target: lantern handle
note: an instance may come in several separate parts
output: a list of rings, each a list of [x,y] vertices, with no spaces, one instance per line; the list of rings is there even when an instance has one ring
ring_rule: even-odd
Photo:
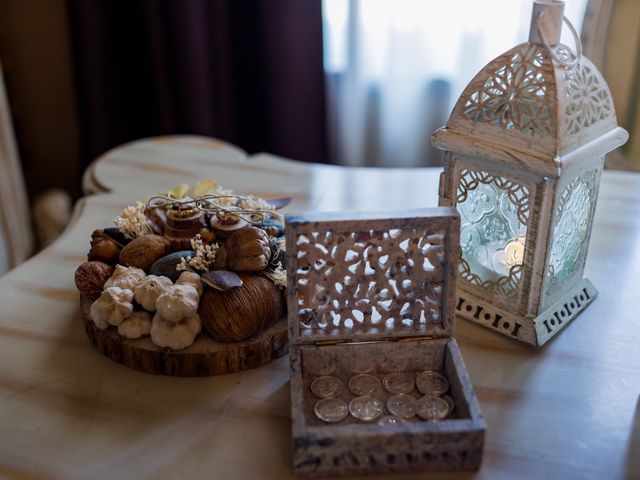
[[[572,68],[578,64],[582,55],[582,46],[580,38],[576,30],[567,17],[563,15],[563,20],[569,29],[574,38],[574,41],[576,46],[575,59],[568,61],[558,56],[555,49],[550,46],[544,35],[544,31],[540,26],[540,21],[544,15],[544,11],[541,11],[537,20],[537,27],[538,33],[543,44],[548,51],[552,59],[557,63],[567,68]]]

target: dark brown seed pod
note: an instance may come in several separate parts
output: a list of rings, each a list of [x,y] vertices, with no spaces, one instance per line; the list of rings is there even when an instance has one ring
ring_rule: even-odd
[[[243,284],[241,277],[235,272],[224,270],[215,270],[203,273],[201,279],[204,284],[219,291],[225,291],[242,286]]]
[[[167,222],[167,218],[166,209],[159,207],[147,207],[144,212],[147,219],[147,222],[152,230],[154,234],[162,235],[164,231]]]
[[[263,277],[256,275],[246,274],[240,276],[244,285],[224,292],[210,288],[206,289],[200,301],[199,312],[203,325],[211,337],[220,342],[236,342],[244,340],[268,328],[283,314],[283,304],[281,294],[272,282]]]
[[[105,235],[115,242],[118,246],[123,247],[127,245],[132,239],[126,237],[124,233],[117,228],[110,227],[112,228],[105,228],[103,231]]]

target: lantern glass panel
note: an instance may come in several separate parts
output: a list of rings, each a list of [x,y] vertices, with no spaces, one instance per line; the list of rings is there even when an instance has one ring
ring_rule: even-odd
[[[572,180],[563,187],[558,198],[557,210],[553,226],[551,245],[545,279],[545,296],[548,300],[562,287],[566,286],[579,276],[581,278],[586,257],[591,223],[593,219],[600,173],[600,168],[595,168]]]
[[[457,204],[461,217],[461,247],[462,259],[460,268],[461,276],[470,283],[504,295],[514,295],[518,289],[522,276],[529,211],[529,188],[525,185],[519,184],[510,179],[483,171],[464,168],[460,172],[457,196]]]

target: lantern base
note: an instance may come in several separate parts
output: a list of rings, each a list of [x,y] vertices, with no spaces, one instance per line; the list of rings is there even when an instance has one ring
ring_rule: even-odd
[[[590,281],[585,278],[578,282],[557,301],[538,316],[533,318],[517,315],[496,307],[481,299],[459,288],[456,312],[458,316],[491,329],[511,338],[537,347],[541,346],[562,329],[593,301],[598,292]]]

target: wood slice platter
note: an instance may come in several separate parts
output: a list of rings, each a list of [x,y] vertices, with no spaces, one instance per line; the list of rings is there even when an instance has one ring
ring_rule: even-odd
[[[107,357],[130,368],[147,373],[187,377],[210,376],[227,374],[258,367],[284,355],[288,352],[288,333],[286,315],[281,318],[268,329],[245,341],[232,343],[217,342],[204,333],[199,335],[193,345],[183,350],[174,350],[159,347],[153,344],[148,336],[135,340],[127,339],[119,335],[115,327],[110,327],[106,330],[99,330],[89,317],[88,313],[91,303],[89,299],[81,299],[81,309],[87,335],[96,348]]]

